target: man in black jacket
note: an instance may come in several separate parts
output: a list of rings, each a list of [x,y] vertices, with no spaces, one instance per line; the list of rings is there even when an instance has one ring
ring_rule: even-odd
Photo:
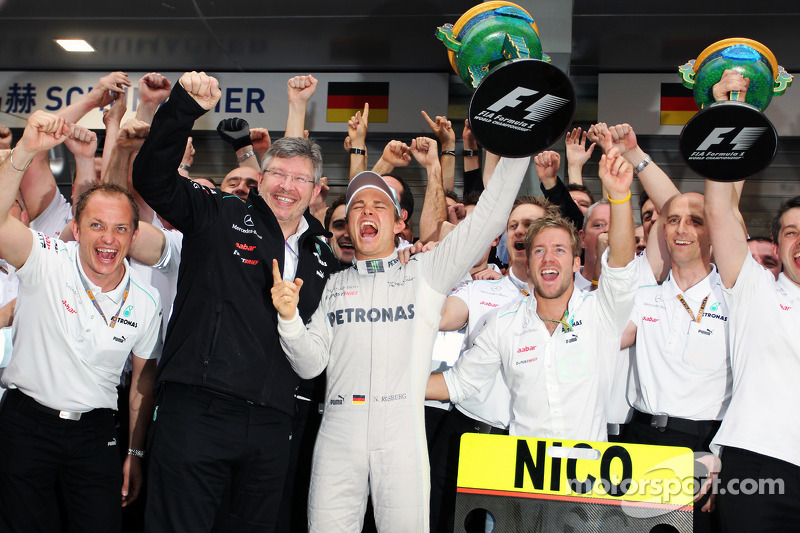
[[[285,279],[302,278],[305,282],[299,313],[307,320],[316,308],[328,274],[339,265],[322,237],[325,229],[306,210],[320,189],[321,155],[318,145],[301,138],[285,138],[275,142],[267,153],[262,166],[264,177],[258,189],[252,188],[246,201],[190,182],[176,172],[194,121],[217,104],[220,95],[217,80],[199,72],[185,73],[155,117],[150,132],[133,166],[133,186],[154,210],[184,234],[177,294],[156,379],[157,399],[149,446],[149,489],[146,516],[146,531],[210,531],[216,519],[231,531],[272,531],[280,502],[289,453],[295,389],[299,381],[278,343],[276,311],[269,300],[272,258],[277,260]],[[229,516],[216,518],[218,506],[227,488],[231,488]]]

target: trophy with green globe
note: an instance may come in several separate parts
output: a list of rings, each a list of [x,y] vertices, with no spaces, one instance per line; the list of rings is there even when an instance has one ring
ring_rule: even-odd
[[[501,156],[520,157],[537,153],[547,148],[561,138],[572,121],[575,109],[575,94],[571,83],[564,73],[549,63],[549,58],[543,53],[536,23],[529,13],[516,4],[503,1],[490,1],[478,5],[466,12],[453,24],[446,24],[438,28],[437,36],[447,48],[451,66],[468,87],[475,90],[470,103],[469,116],[470,126],[475,136],[486,149]]]
[[[680,149],[689,167],[704,177],[721,181],[738,181],[758,173],[769,165],[777,152],[777,133],[773,125],[763,113],[774,96],[781,96],[791,84],[793,78],[778,63],[771,51],[761,43],[747,38],[729,38],[712,44],[700,53],[697,58],[689,61],[678,69],[685,87],[692,89],[695,101],[700,110],[686,125],[681,134]],[[730,91],[729,100],[716,102],[712,91],[727,70],[735,71],[748,81],[746,92]]]

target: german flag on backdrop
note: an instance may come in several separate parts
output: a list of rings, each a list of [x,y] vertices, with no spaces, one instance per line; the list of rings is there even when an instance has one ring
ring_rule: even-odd
[[[696,103],[695,103],[692,90],[685,87],[680,83],[661,83],[660,114],[660,125],[685,125],[698,111]]]
[[[389,82],[328,82],[327,122],[347,122],[358,111],[363,111],[364,103],[369,103],[369,123],[388,123]]]

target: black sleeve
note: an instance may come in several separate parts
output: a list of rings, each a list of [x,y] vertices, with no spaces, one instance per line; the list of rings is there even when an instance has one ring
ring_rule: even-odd
[[[553,204],[559,207],[562,216],[572,221],[578,231],[582,228],[584,217],[579,208],[570,195],[569,191],[560,178],[557,178],[555,187],[549,189],[545,189],[544,185],[540,183],[540,187],[545,198]]]
[[[484,189],[482,173],[481,168],[463,172],[464,178],[464,196],[465,196],[474,191],[481,193]]]
[[[186,178],[177,172],[190,134],[196,119],[206,113],[179,83],[175,83],[169,99],[157,111],[147,137],[134,161],[132,172],[133,186],[147,204],[177,229],[187,235],[207,227],[216,215],[218,203],[208,189]]]

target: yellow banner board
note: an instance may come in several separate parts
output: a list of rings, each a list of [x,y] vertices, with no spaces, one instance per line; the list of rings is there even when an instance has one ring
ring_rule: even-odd
[[[601,442],[589,442],[466,433],[461,440],[457,485],[459,493],[546,499],[604,504],[653,507],[669,510],[691,511],[695,488],[693,452],[687,448]]]

